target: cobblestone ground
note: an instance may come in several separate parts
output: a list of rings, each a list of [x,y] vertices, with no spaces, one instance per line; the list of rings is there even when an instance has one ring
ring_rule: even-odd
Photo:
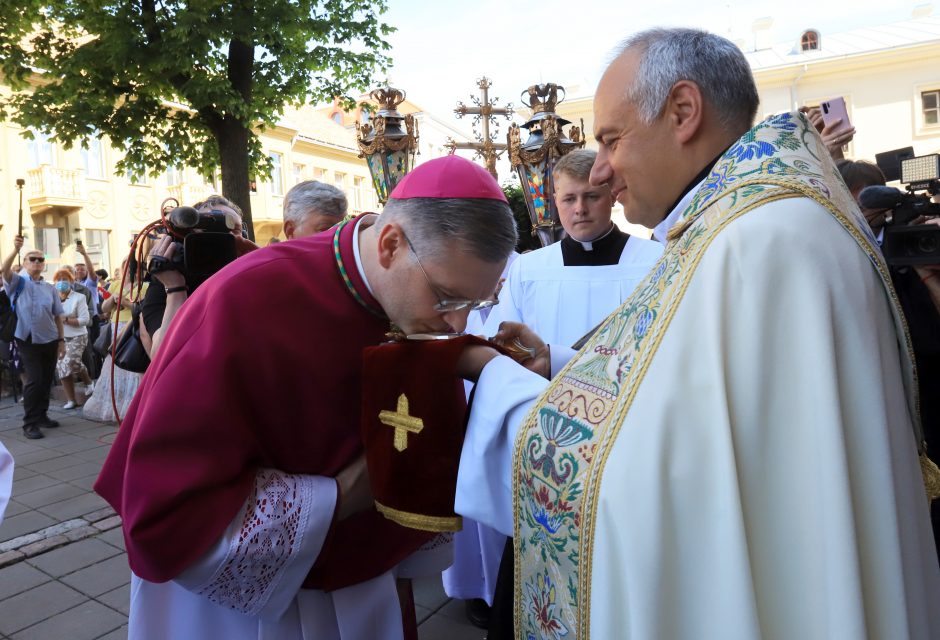
[[[50,410],[50,417],[62,423],[58,429],[46,429],[44,440],[28,440],[21,434],[22,409],[8,397],[0,399],[0,440],[16,459],[13,492],[4,522],[0,526],[0,640],[81,640],[126,638],[130,578],[118,516],[91,489],[116,433],[118,426],[83,420],[80,411]],[[420,640],[484,640],[486,633],[472,626],[464,616],[463,602],[449,599],[444,593],[439,578],[416,582],[415,591]]]

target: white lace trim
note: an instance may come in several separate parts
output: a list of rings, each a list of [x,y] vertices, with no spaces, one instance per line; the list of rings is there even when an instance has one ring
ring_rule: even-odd
[[[259,615],[278,586],[291,562],[299,554],[302,540],[313,505],[313,484],[310,477],[284,474],[275,470],[262,469],[257,474],[253,491],[248,500],[240,531],[233,539],[224,562],[210,579],[195,591],[217,604],[250,615]]]

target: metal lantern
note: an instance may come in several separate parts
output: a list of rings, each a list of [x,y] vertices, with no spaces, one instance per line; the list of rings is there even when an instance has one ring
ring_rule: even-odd
[[[373,90],[369,95],[381,106],[368,124],[356,123],[357,141],[360,151],[359,157],[366,159],[372,178],[379,202],[384,205],[397,184],[412,169],[418,140],[417,125],[412,115],[403,116],[396,108],[405,100],[405,92],[391,87]]]
[[[580,127],[572,126],[566,136],[562,128],[571,122],[555,114],[556,105],[565,99],[564,88],[553,83],[530,86],[522,95],[522,102],[532,109],[532,118],[521,126],[528,130],[528,139],[522,144],[520,126],[513,124],[508,133],[508,145],[511,164],[519,176],[533,228],[533,235],[537,236],[544,247],[562,239],[565,233],[560,221],[553,195],[553,185],[552,172],[558,159],[573,150],[584,146],[585,142],[581,135],[583,120]],[[558,91],[563,94],[559,100]]]

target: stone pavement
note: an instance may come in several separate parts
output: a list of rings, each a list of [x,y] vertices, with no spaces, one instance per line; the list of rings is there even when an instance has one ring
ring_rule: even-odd
[[[58,429],[44,429],[45,439],[28,441],[21,433],[22,408],[7,397],[0,399],[0,440],[16,459],[13,492],[4,522],[0,526],[0,640],[114,640],[126,638],[130,579],[119,518],[91,489],[116,433],[118,426],[84,420],[79,411],[61,411],[61,402],[54,402],[48,414],[62,424]],[[415,582],[415,592],[420,640],[484,640],[486,633],[470,625],[463,613],[463,603],[446,597],[438,578]]]

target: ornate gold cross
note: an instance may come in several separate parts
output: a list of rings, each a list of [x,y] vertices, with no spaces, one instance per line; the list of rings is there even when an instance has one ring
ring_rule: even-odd
[[[461,118],[469,115],[475,117],[472,126],[477,142],[457,142],[449,137],[445,146],[449,148],[452,155],[457,149],[472,150],[476,152],[475,156],[483,159],[490,174],[497,179],[496,162],[497,158],[508,148],[506,143],[495,142],[498,134],[498,125],[495,116],[503,116],[508,120],[512,119],[513,111],[511,103],[504,107],[497,107],[496,102],[498,98],[490,100],[488,90],[493,84],[488,78],[484,77],[476,82],[481,91],[481,98],[471,97],[476,106],[471,108],[460,101],[454,111],[457,118]],[[494,127],[493,133],[490,132],[491,121]],[[476,130],[479,124],[481,131]]]
[[[396,450],[400,452],[405,450],[408,445],[407,437],[409,433],[420,433],[424,427],[423,419],[409,415],[409,402],[405,394],[401,394],[397,400],[397,411],[382,410],[379,415],[380,422],[394,428],[395,432],[393,445]]]

